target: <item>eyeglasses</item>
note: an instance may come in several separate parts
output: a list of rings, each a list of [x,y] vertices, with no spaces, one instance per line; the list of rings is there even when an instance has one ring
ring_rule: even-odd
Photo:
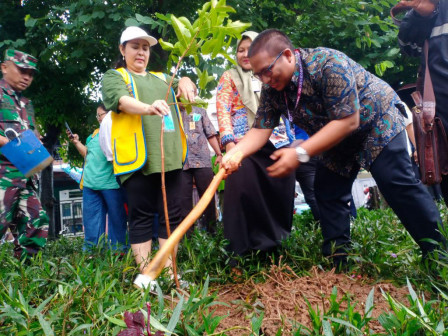
[[[261,81],[264,76],[269,77],[273,76],[272,75],[272,69],[277,61],[283,53],[286,50],[282,50],[274,60],[267,68],[263,70],[258,73],[254,73],[254,77],[255,77]]]
[[[106,114],[107,114],[107,112],[103,112],[105,113],[96,114],[96,118],[98,119],[102,116]]]

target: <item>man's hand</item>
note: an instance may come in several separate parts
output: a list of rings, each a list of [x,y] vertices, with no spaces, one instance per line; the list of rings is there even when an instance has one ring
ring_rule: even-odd
[[[190,78],[186,77],[182,77],[179,81],[178,88],[177,97],[181,97],[181,96],[188,100],[190,102],[194,102],[195,98],[197,95],[197,89],[196,85],[192,82]]]
[[[0,147],[1,147],[8,143],[9,141],[9,139],[7,137],[3,136],[0,135]]]
[[[218,164],[220,165],[222,161],[223,157],[222,154],[217,154],[214,164],[214,166],[217,166]]]
[[[274,152],[270,157],[272,160],[277,161],[272,165],[266,168],[270,177],[284,177],[290,174],[298,167],[300,163],[297,159],[297,155],[295,149],[296,148],[283,148]]]
[[[406,10],[414,9],[418,14],[424,17],[429,16],[433,13],[437,6],[439,2],[439,0],[401,0],[397,5],[396,7],[399,8]]]

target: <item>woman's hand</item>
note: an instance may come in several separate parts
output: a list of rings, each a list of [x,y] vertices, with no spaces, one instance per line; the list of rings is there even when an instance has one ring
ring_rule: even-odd
[[[181,96],[186,99],[190,102],[194,102],[195,98],[197,95],[197,89],[196,85],[192,82],[190,78],[186,77],[182,77],[179,81],[178,88],[177,97],[181,97]]]
[[[66,133],[71,143],[75,144],[79,142],[79,138],[78,134],[73,134],[73,135],[67,130],[66,129]]]
[[[161,116],[168,115],[169,113],[169,107],[165,100],[155,100],[152,105],[148,105],[148,115],[156,115]]]

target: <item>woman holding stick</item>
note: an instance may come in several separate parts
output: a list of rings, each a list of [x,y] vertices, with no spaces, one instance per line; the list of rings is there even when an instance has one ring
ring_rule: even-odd
[[[157,40],[138,27],[128,27],[122,33],[119,46],[120,57],[114,69],[109,70],[105,73],[102,83],[102,93],[105,106],[112,111],[112,150],[114,154],[114,173],[119,176],[127,195],[129,211],[129,239],[133,253],[142,273],[150,259],[153,220],[155,212],[159,214],[159,244],[163,246],[168,234],[166,226],[161,184],[162,159],[164,162],[168,214],[171,232],[181,221],[181,207],[179,199],[182,164],[186,156],[186,140],[173,88],[168,91],[171,81],[178,94],[193,102],[197,90],[195,84],[187,77],[176,80],[162,73],[146,72],[150,56],[150,47],[157,44]],[[169,258],[165,267],[170,267],[173,262]],[[164,126],[163,139],[161,138],[162,118]],[[164,157],[162,157],[161,144],[163,140]]]

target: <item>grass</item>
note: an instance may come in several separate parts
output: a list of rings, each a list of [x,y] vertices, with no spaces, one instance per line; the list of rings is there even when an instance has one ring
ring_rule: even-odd
[[[218,230],[218,234],[213,237],[201,231],[196,231],[182,242],[178,257],[178,264],[184,280],[191,282],[190,297],[184,297],[172,289],[167,275],[162,275],[158,297],[132,287],[132,281],[138,272],[131,254],[120,256],[100,247],[91,254],[82,253],[82,239],[69,239],[63,238],[49,242],[45,250],[34,259],[20,262],[12,257],[12,248],[10,244],[0,245],[0,279],[0,335],[116,335],[126,327],[123,318],[124,311],[141,311],[146,315],[146,301],[152,304],[151,321],[152,329],[179,335],[219,335],[216,330],[222,318],[213,314],[216,305],[221,304],[215,294],[209,291],[210,286],[235,282],[228,263],[230,256],[226,253],[222,230]],[[423,264],[417,247],[390,209],[370,211],[361,208],[352,228],[353,247],[350,257],[353,263],[350,271],[367,276],[378,281],[387,280],[409,287],[409,302],[397,302],[383,293],[389,301],[392,313],[382,314],[378,320],[386,330],[386,335],[448,335],[448,328],[445,324],[448,319],[448,262],[437,259],[428,265]],[[306,275],[313,264],[324,269],[330,269],[328,261],[322,257],[320,247],[322,240],[320,229],[309,213],[294,217],[294,226],[291,236],[285,240],[276,253],[268,254],[254,253],[239,260],[243,272],[238,280],[243,281],[250,278],[261,281],[272,263],[278,263],[280,258],[299,275]],[[354,302],[348,302],[342,311],[334,293],[329,299],[331,308],[325,312],[314,311],[309,306],[309,313],[313,322],[313,328],[296,325],[294,335],[343,335],[371,334],[366,323],[372,318],[367,310],[364,315],[353,312]],[[263,310],[251,317],[251,329],[241,328],[241,335],[258,335],[263,317]],[[163,294],[171,296],[176,304],[169,304]],[[440,205],[445,223],[447,215],[445,207]],[[427,298],[423,293],[433,293]]]

